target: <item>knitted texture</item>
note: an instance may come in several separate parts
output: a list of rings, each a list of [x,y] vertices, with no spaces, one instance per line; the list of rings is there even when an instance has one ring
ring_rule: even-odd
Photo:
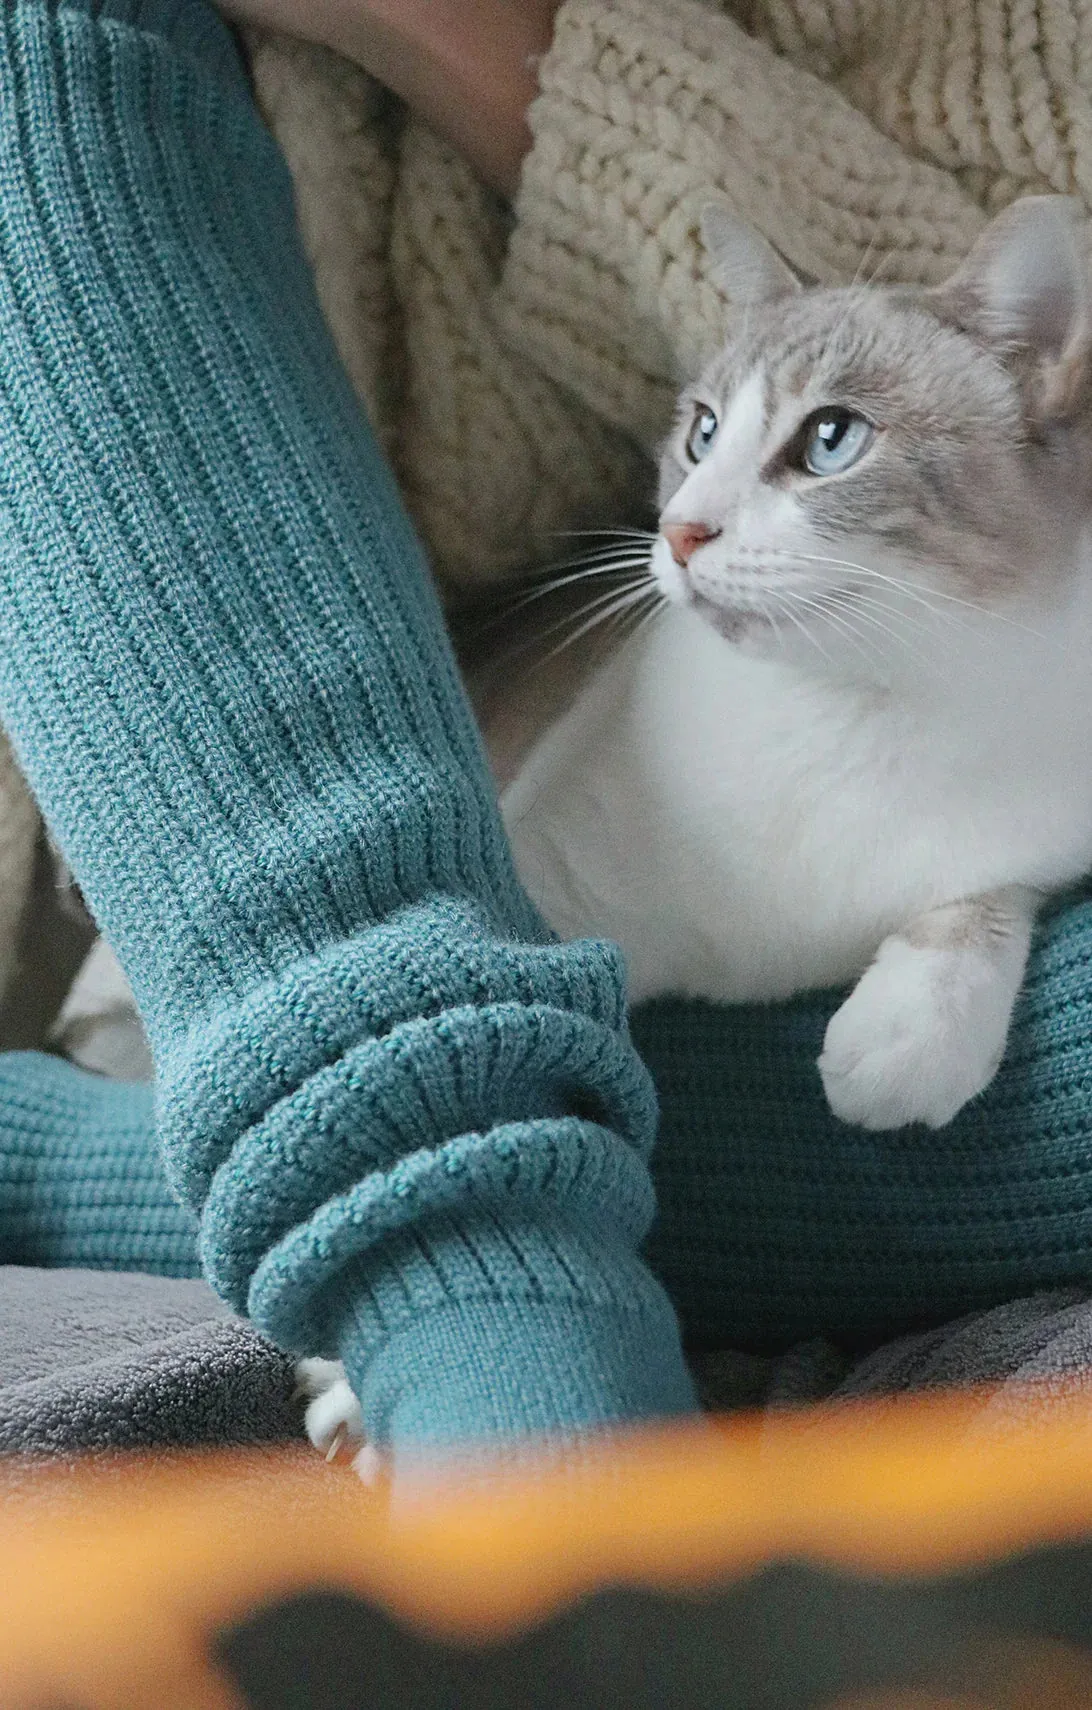
[[[34,1053],[0,1053],[0,1262],[6,1264],[142,1271],[171,1276],[197,1276],[196,1218],[170,1194],[155,1133],[152,1091],[147,1087],[109,1082],[76,1069],[58,1059]]]
[[[870,0],[850,8],[824,0],[565,0],[547,61],[514,223],[421,124],[394,125],[389,104],[362,73],[320,50],[267,37],[252,54],[257,93],[287,156],[321,301],[348,370],[378,424],[444,580],[455,590],[502,577],[558,550],[552,531],[623,508],[672,401],[676,377],[721,334],[727,307],[705,276],[696,216],[710,189],[723,192],[795,262],[822,278],[936,279],[956,263],[992,210],[1028,190],[1063,189],[1092,207],[1092,59],[1071,1],[1014,7],[1001,0]],[[1088,1281],[1087,990],[1089,919],[1082,907],[1059,916],[1040,936],[1005,1068],[987,1096],[939,1134],[866,1136],[832,1123],[813,1066],[833,998],[756,1011],[659,1004],[635,1018],[635,1032],[660,1087],[665,1113],[655,1163],[662,1208],[650,1249],[697,1340],[770,1346],[819,1330],[861,1340],[1057,1281]],[[483,1416],[474,1367],[504,1354],[490,1378],[501,1420],[531,1419],[550,1382],[583,1384],[596,1318],[569,1312],[572,1364],[557,1353],[547,1311],[522,1315],[501,1262],[490,1252],[486,1282],[454,1288],[396,1246],[403,1234],[385,1239],[386,1277],[409,1276],[393,1336],[372,1341],[374,1273],[366,1261],[359,1286],[377,1413],[419,1439],[436,1430],[431,1387],[445,1371],[462,1418]],[[188,215],[232,254],[215,362],[228,327],[271,312],[261,278],[239,260],[237,219],[253,234],[252,142],[226,153],[215,186],[190,163],[175,183],[195,188]],[[87,1253],[65,1233],[64,1198],[50,1186],[53,1134],[72,1182],[82,1156],[53,1092],[27,1079],[11,1144],[40,1151],[37,1250],[54,1261]],[[142,826],[70,778],[76,815],[109,819],[127,849],[116,879],[139,916],[153,871],[188,860],[189,820],[150,857]],[[441,930],[406,965],[424,993],[463,957]],[[526,1390],[510,1359],[517,1334],[541,1338],[543,1380]],[[24,218],[25,188],[11,196],[23,143],[4,154],[8,232]],[[159,458],[177,434],[143,398],[138,412]],[[138,749],[107,748],[112,775],[127,782],[145,766]],[[165,964],[182,938],[167,911],[150,909],[146,933],[163,932]],[[274,1029],[253,1048],[274,1076],[289,1059]],[[305,1151],[326,1105],[312,1075],[313,1104],[297,1133]],[[275,691],[288,645],[278,640],[258,677]],[[240,1059],[226,1023],[219,1081],[229,1087]],[[629,1378],[603,1410],[645,1405]],[[305,986],[296,1013],[311,1016],[328,989]],[[218,884],[236,894],[235,855],[217,865]],[[285,219],[281,204],[260,239],[263,260]],[[313,566],[316,530],[299,527],[300,559]],[[634,1185],[606,1183],[603,1206],[618,1207]],[[61,767],[72,727],[60,718],[53,755]],[[264,535],[250,544],[262,562],[284,562]],[[155,227],[141,249],[145,269],[166,237]],[[323,366],[322,413],[342,394]],[[165,142],[179,119],[174,96],[158,130]],[[170,278],[194,279],[169,243]],[[238,460],[215,439],[218,478]],[[145,1211],[116,1230],[121,1255]],[[259,490],[284,496],[280,463]],[[193,731],[198,753],[208,731],[204,700]],[[511,894],[491,873],[477,897]],[[280,849],[264,815],[254,842]],[[331,1218],[361,1214],[335,1193]],[[642,1336],[652,1320],[639,1310],[624,1321]],[[119,680],[110,651],[95,682]],[[313,477],[326,494],[338,459]],[[178,982],[168,982],[167,1007],[179,1015]],[[262,1101],[244,1092],[238,1123]],[[123,344],[126,375],[145,372]],[[630,1340],[619,1371],[643,1357]],[[206,279],[185,300],[208,305]],[[380,681],[399,682],[384,654]]]
[[[441,578],[452,596],[559,555],[558,531],[631,513],[654,489],[640,456],[666,428],[676,381],[723,331],[726,307],[707,275],[696,220],[709,191],[723,193],[791,258],[823,279],[936,280],[964,254],[988,215],[1023,192],[1064,190],[1092,209],[1092,59],[1074,0],[1013,6],[1006,0],[871,0],[851,6],[814,0],[564,0],[531,118],[535,139],[512,217],[418,121],[396,124],[390,103],[358,68],[319,48],[256,31],[250,41],[255,91],[292,171],[303,233],[323,308],[348,371],[379,429]],[[0,962],[12,950],[0,920]]]
[[[725,303],[708,276],[698,230],[702,207],[719,191],[803,271],[830,283],[854,278],[867,259],[883,266],[883,278],[936,282],[952,271],[985,221],[984,211],[957,178],[889,138],[829,82],[800,67],[711,6],[692,0],[624,0],[618,7],[571,0],[559,17],[554,53],[546,60],[534,122],[538,143],[527,164],[503,290],[503,325],[527,353],[574,389],[588,407],[625,423],[650,446],[662,435],[682,373],[694,373],[725,333]],[[851,25],[846,10],[812,2],[834,30]],[[890,45],[865,31],[866,43],[889,64]]]
[[[531,563],[559,556],[561,530],[627,518],[646,497],[648,470],[627,428],[586,410],[566,387],[512,345],[499,316],[498,284],[508,237],[509,214],[450,149],[414,120],[394,131],[389,107],[367,75],[319,47],[253,32],[252,69],[259,102],[292,170],[302,229],[322,306],[344,361],[369,409],[438,576],[451,599],[525,571]]]
[[[173,1187],[199,1218],[202,1268],[224,1299],[289,1349],[344,1357],[374,1441],[399,1446],[586,1426],[688,1408],[693,1398],[668,1300],[634,1255],[653,1211],[647,1164],[655,1117],[650,1084],[627,1038],[617,954],[602,944],[554,945],[515,882],[484,764],[420,555],[381,456],[329,343],[295,234],[289,176],[253,108],[230,35],[199,0],[22,0],[0,13],[0,711],[52,828],[133,984],[157,1059],[159,1124]],[[489,1365],[467,1363],[475,1346],[493,1350]]]

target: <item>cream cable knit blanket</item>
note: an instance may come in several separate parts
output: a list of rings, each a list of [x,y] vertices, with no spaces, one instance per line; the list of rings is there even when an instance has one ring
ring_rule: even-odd
[[[560,553],[557,531],[635,513],[649,493],[647,454],[666,424],[677,380],[716,339],[728,308],[705,276],[696,227],[703,203],[715,188],[809,274],[835,282],[882,267],[885,280],[937,281],[952,269],[992,211],[1026,191],[1068,191],[1092,209],[1092,0],[617,0],[565,0],[531,119],[535,138],[514,214],[480,186],[456,156],[392,103],[363,73],[327,52],[268,35],[250,42],[257,95],[295,175],[299,212],[325,311],[349,371],[379,428],[443,585],[454,598]],[[9,977],[17,919],[29,881],[35,819],[14,766],[0,763],[0,981]]]

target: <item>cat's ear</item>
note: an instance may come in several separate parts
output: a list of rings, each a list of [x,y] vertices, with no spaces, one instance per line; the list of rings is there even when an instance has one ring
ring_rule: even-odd
[[[1015,202],[988,226],[957,273],[937,294],[953,318],[968,331],[1028,367],[1029,402],[1038,419],[1058,418],[1070,413],[1081,393],[1088,373],[1092,334],[1087,267],[1079,235],[1080,203],[1061,195],[1026,197]]]
[[[703,242],[710,259],[712,275],[734,306],[744,307],[795,294],[801,289],[801,282],[771,244],[719,202],[712,202],[703,209],[700,223]]]

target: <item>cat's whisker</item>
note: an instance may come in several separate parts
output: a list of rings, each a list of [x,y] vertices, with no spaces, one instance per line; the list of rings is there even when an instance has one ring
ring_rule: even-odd
[[[846,299],[843,313],[831,328],[825,339],[820,361],[825,362],[836,339],[861,301],[866,298],[876,283],[880,274],[892,259],[892,252],[888,251],[880,257],[876,267],[867,281],[863,276],[877,242],[875,232],[870,239],[853,277],[846,289]]]
[[[650,553],[636,551],[633,542],[574,555],[546,566],[534,577],[513,586],[509,593],[518,597],[509,599],[493,621],[501,621],[513,611],[521,609],[524,604],[544,597],[557,589],[588,576],[648,568]]]
[[[584,551],[542,566],[535,576],[527,578],[526,585],[536,585],[557,573],[582,567],[614,562],[651,562],[651,551],[641,543],[633,541]]]
[[[849,320],[859,300],[858,284],[859,268],[858,274],[848,288],[845,305],[842,313],[829,329],[824,340],[819,360],[820,365],[825,365],[829,359],[830,353],[839,335]]]
[[[565,557],[551,561],[542,566],[538,574],[580,563],[596,562],[609,557],[640,552],[646,557],[651,555],[651,547],[648,543],[635,538],[631,540],[614,541],[597,546],[590,546],[571,553]]]
[[[811,588],[811,593],[824,594],[831,592],[840,592],[855,603],[859,603],[871,606],[889,616],[911,625],[922,633],[928,633],[929,625],[921,618],[913,614],[900,611],[889,604],[857,589],[844,589],[832,590]],[[947,613],[934,614],[948,621],[959,622]],[[732,566],[737,573],[745,574],[741,566]],[[783,590],[794,596],[800,591],[793,589]]]
[[[923,620],[908,613],[899,612],[883,602],[857,590],[813,589],[809,591],[813,598],[827,599],[834,594],[840,595],[842,605],[851,610],[858,606],[869,605],[888,616],[909,624],[922,633],[928,633],[928,626]],[[778,592],[801,603],[808,604],[808,596],[796,589],[782,589]],[[742,576],[746,571],[740,566],[732,566]],[[878,628],[883,628],[874,617],[871,622]],[[915,655],[926,663],[925,655],[919,654]],[[861,611],[860,616],[865,617],[865,612]],[[909,643],[904,641],[910,652]],[[949,614],[939,614],[946,618]]]
[[[935,605],[933,601],[942,601],[987,619],[1015,629],[1037,641],[1053,644],[1055,638],[1026,624],[1008,614],[936,589],[926,589],[925,585],[912,583],[863,566],[864,574],[894,589],[917,597],[918,603],[927,607],[935,616],[969,632],[972,627],[967,619],[961,619],[960,612],[949,612]]]
[[[614,559],[604,564],[588,566],[540,583],[506,606],[504,616],[516,611],[565,587],[581,581],[612,575],[630,575],[648,570],[648,560],[643,557],[632,557],[625,559]]]
[[[630,525],[606,525],[576,529],[554,530],[550,532],[556,537],[569,537],[615,535],[641,535],[642,537],[655,538],[656,530]]]
[[[766,556],[780,558],[798,567],[803,564],[815,564],[825,568],[848,570],[885,582],[914,597],[917,604],[924,606],[935,616],[955,619],[954,614],[947,614],[936,608],[926,596],[937,592],[921,584],[915,584],[905,580],[893,578],[862,564],[828,555],[809,554],[798,551],[780,551],[773,549]],[[986,609],[969,602],[961,602],[977,612],[989,615]]]
[[[835,627],[845,632],[848,628],[845,623],[839,624],[829,610],[817,604],[819,597],[834,590],[811,589],[808,594],[800,589],[767,587],[759,591],[763,595],[777,599],[783,613],[788,614],[788,604],[792,602],[811,610]],[[733,564],[732,569],[741,577],[747,577],[747,567]],[[820,647],[817,638],[808,630],[806,635],[813,645]],[[829,654],[823,654],[833,666]],[[767,607],[765,615],[772,615]],[[868,657],[862,651],[862,657]],[[752,595],[757,591],[752,588]],[[858,652],[862,650],[858,644]]]
[[[892,640],[927,667],[931,662],[910,644],[906,638],[858,607],[855,597],[847,591],[833,589],[816,591],[812,596],[801,597],[807,605],[852,640],[866,662],[874,664],[883,660],[882,652],[873,638],[864,634],[859,624],[867,624]]]
[[[537,595],[591,576],[600,576],[614,572],[619,573],[636,570],[648,570],[648,558],[643,555],[633,555],[626,557],[614,556],[600,563],[592,562],[565,571],[538,582],[528,590],[528,596]]]
[[[980,616],[1008,624],[1041,641],[1050,641],[1048,637],[1007,614],[983,605],[901,577],[895,577],[867,565],[825,555],[817,555],[798,552],[775,552],[768,555],[794,559],[801,563],[814,563],[828,567],[852,570],[901,591],[917,597],[919,603],[925,605],[939,617],[947,615],[931,604],[935,599],[959,606]]]
[[[928,606],[932,599],[937,599],[1016,628],[1038,641],[1051,641],[1050,637],[1006,613],[997,611],[987,606],[950,594],[938,589],[927,589],[925,585],[913,583],[901,578],[892,577],[866,566],[864,572],[879,581],[906,592],[923,591],[926,596],[923,602]],[[950,615],[937,611],[936,615]]]
[[[778,560],[798,570],[802,565],[816,564],[825,568],[849,570],[891,582],[902,591],[910,593],[916,604],[925,607],[932,616],[966,628],[968,624],[956,614],[946,612],[936,607],[918,591],[925,586],[884,577],[883,573],[872,571],[870,567],[855,562],[826,555],[818,555],[769,547],[763,555],[766,560]],[[974,606],[974,610],[990,615],[985,608]]]
[[[870,625],[882,634],[888,637],[928,670],[932,669],[936,663],[889,625],[884,623],[871,613],[862,609],[854,596],[848,593],[840,594],[836,589],[816,597],[824,607],[837,607],[841,617],[859,636],[860,632],[853,623],[854,616],[862,623]]]
[[[569,611],[544,627],[536,626],[528,635],[504,648],[500,657],[504,663],[515,662],[534,651],[547,639],[570,624],[576,623],[600,606],[604,606],[615,599],[630,595],[636,596],[649,588],[651,580],[647,574],[634,571],[617,585],[609,588],[590,604],[585,604],[574,611]],[[528,603],[526,598],[508,606],[491,621],[498,623],[522,609]],[[532,660],[531,670],[543,661]]]
[[[774,630],[776,640],[779,647],[782,647],[782,640],[781,629],[777,619],[777,603],[769,603],[765,614],[768,618]]]
[[[868,290],[876,286],[883,272],[893,261],[895,252],[889,249],[881,255],[874,270],[868,280],[864,282],[863,288]],[[871,249],[875,240],[871,240],[869,248]]]
[[[624,625],[628,625],[621,644],[621,648],[630,648],[654,620],[667,608],[668,602],[658,590],[654,589],[649,592],[648,603],[642,607],[640,603],[636,604],[631,613],[624,614],[620,622]]]
[[[649,598],[651,590],[642,588],[620,596],[612,603],[590,616],[571,634],[567,636],[543,658],[542,663],[546,663],[596,629],[610,621],[618,618],[642,601]],[[598,606],[604,602],[595,602]]]
[[[795,603],[800,603],[796,596],[781,595],[782,613],[792,622],[808,644],[815,648],[833,669],[835,668],[833,659],[827,650],[798,615],[794,608]]]
[[[557,628],[569,623],[579,622],[590,614],[621,601],[627,603],[652,591],[655,585],[647,574],[633,573],[617,586],[598,591],[593,599],[577,608],[562,615],[551,628]]]
[[[631,538],[607,540],[597,545],[589,545],[570,552],[564,556],[543,564],[528,580],[536,580],[552,571],[586,563],[598,562],[612,557],[639,554],[646,558],[650,557],[654,541],[636,535]]]
[[[820,591],[838,593],[844,596],[847,602],[855,606],[866,606],[909,625],[920,633],[926,634],[930,633],[930,626],[924,619],[912,613],[902,611],[886,602],[864,593],[858,588],[844,588]],[[949,614],[938,614],[947,619]]]
[[[924,585],[916,585],[885,577],[880,573],[875,573],[873,578],[893,587],[900,593],[906,596],[932,620],[943,624],[965,635],[972,633],[972,624],[959,612],[949,611],[938,605],[922,591]],[[873,575],[869,568],[846,561],[820,559],[816,560],[833,568],[852,570],[866,577]],[[891,616],[897,615],[909,620],[910,614],[901,611],[894,605],[888,602],[877,601]],[[965,601],[970,608],[984,616],[992,617],[999,615]],[[929,626],[919,619],[924,630]],[[928,590],[929,595],[935,591]]]
[[[579,539],[584,538],[625,541],[638,540],[653,543],[657,537],[657,531],[630,527],[607,528],[553,531],[553,538],[562,539]]]
[[[646,577],[635,578],[630,577],[624,585],[612,587],[598,593],[596,598],[574,610],[564,613],[551,624],[538,632],[540,637],[548,636],[573,623],[577,623],[594,612],[619,600],[627,601],[647,590],[648,581]]]
[[[827,623],[846,638],[870,668],[875,667],[877,657],[874,652],[869,652],[862,637],[855,631],[851,625],[807,596],[797,593],[792,596],[794,601]],[[827,651],[819,647],[833,668],[834,663]],[[810,631],[805,631],[816,646],[820,645]]]
[[[874,231],[863,253],[853,277],[848,286],[849,292],[855,292],[862,283],[864,275],[877,243],[877,233]],[[865,282],[864,289],[868,288],[872,281]]]
[[[836,602],[844,609],[857,613],[863,621],[869,622],[879,628],[886,628],[891,635],[895,637],[896,631],[891,625],[899,624],[908,625],[919,635],[930,635],[929,625],[919,617],[871,597],[856,588],[831,588],[817,591],[818,597]],[[924,663],[928,662],[926,655],[918,652],[914,654]],[[899,636],[900,641],[909,649],[911,644],[905,637]],[[948,614],[937,614],[947,619]],[[890,620],[886,625],[882,619]]]

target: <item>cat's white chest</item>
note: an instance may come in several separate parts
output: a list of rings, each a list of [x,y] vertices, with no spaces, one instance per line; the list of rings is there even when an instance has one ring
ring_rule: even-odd
[[[1027,719],[1002,732],[994,718],[919,724],[875,695],[872,701],[739,657],[697,617],[672,609],[638,655],[620,656],[537,747],[502,803],[523,884],[563,937],[592,932],[615,938],[625,950],[633,999],[671,992],[735,1001],[781,998],[802,990],[847,982],[863,972],[883,937],[931,907],[1013,882],[1053,888],[1079,875],[1092,862],[1092,798],[1073,765],[1092,732],[1078,729],[1058,698],[1053,733],[1028,728]]]

